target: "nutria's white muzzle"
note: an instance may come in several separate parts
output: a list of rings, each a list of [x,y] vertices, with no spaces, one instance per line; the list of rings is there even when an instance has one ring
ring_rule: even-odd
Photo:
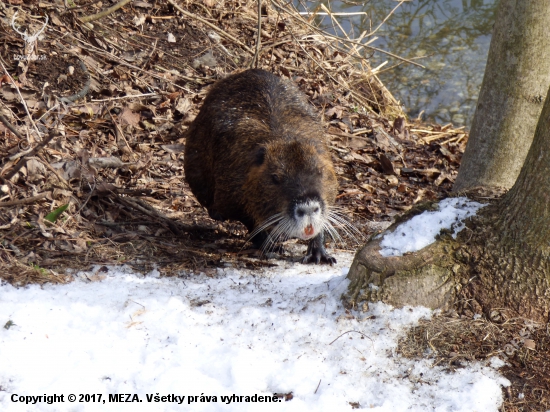
[[[323,227],[323,209],[321,203],[316,200],[309,200],[295,205],[294,212],[294,217],[296,224],[293,229],[292,237],[296,237],[304,240],[308,240],[318,235],[321,231]]]

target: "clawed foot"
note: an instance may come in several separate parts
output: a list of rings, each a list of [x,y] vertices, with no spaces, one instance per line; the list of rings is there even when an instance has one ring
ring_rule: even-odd
[[[337,261],[334,257],[333,257],[329,255],[325,252],[326,253],[322,253],[318,250],[317,253],[311,253],[307,255],[303,258],[301,262],[304,264],[315,263],[315,264],[324,263],[332,265],[338,262]]]
[[[324,263],[332,265],[336,263],[336,259],[327,253],[324,244],[324,233],[322,232],[317,236],[309,241],[307,252],[306,255],[302,260],[302,264],[316,263],[314,264]]]

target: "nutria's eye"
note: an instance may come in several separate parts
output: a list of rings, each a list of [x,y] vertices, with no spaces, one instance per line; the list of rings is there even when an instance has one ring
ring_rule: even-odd
[[[276,174],[272,174],[271,177],[274,184],[280,184],[281,181],[280,176],[279,176]]]
[[[265,159],[266,152],[266,148],[262,146],[263,147],[260,147],[256,153],[255,163],[259,166],[263,164]]]

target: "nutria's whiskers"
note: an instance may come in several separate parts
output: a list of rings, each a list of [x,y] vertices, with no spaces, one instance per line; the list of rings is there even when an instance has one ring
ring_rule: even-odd
[[[323,222],[323,226],[324,230],[328,233],[332,240],[336,243],[343,244],[343,241],[340,235],[329,220],[325,219]]]
[[[276,213],[267,219],[251,232],[245,244],[249,242],[252,238],[264,230],[268,228],[278,222],[282,219],[284,218],[283,213]]]
[[[277,225],[268,235],[261,248],[262,256],[270,253],[273,251],[277,244],[285,241],[289,239],[292,232],[293,221],[286,216],[279,221]]]
[[[344,217],[340,209],[336,207],[331,207],[328,212],[327,217],[328,220],[341,230],[358,244],[360,243],[360,239],[364,240],[365,236],[352,224]]]
[[[295,221],[279,214],[275,214],[253,232],[249,239],[254,235],[267,228],[276,224],[269,233],[261,248],[262,256],[272,253],[278,243],[282,243],[291,238],[293,233],[298,229]],[[358,244],[366,237],[351,223],[343,216],[340,208],[335,207],[331,207],[328,212],[326,217],[322,216],[321,223],[322,230],[326,231],[334,242],[344,246],[344,241],[336,228],[340,229],[350,238]]]

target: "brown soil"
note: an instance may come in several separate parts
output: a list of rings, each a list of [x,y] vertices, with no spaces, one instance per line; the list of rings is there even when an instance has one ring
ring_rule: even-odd
[[[97,1],[70,11],[52,3],[9,1],[18,6],[17,30],[35,33],[45,21],[36,17],[47,14],[51,20],[33,49],[37,60],[24,60],[26,42],[9,26],[14,12],[0,2],[0,61],[6,69],[0,72],[0,110],[4,118],[0,128],[0,279],[16,284],[72,281],[66,270],[122,263],[144,273],[156,266],[164,276],[191,270],[209,273],[216,266],[257,267],[276,264],[279,259],[299,260],[296,252],[263,260],[248,246],[246,228],[235,222],[213,222],[191,193],[183,175],[184,132],[196,114],[210,84],[226,74],[252,65],[257,35],[255,3],[237,0],[203,0],[181,3],[185,14],[168,2],[134,2],[101,19],[84,25],[78,17],[95,14],[107,6]],[[450,125],[428,125],[405,119],[401,109],[367,64],[370,50],[330,38],[280,0],[273,1],[263,12],[260,53],[257,66],[293,80],[321,114],[339,183],[337,203],[366,238],[379,230],[382,224],[417,203],[445,197],[452,187],[467,139],[465,132]],[[60,134],[30,157],[26,152],[35,147],[53,130]],[[60,99],[80,93],[89,80],[91,85],[85,96],[71,105]],[[359,244],[345,235],[343,244],[328,247],[353,251]],[[511,364],[516,375],[531,376],[523,364]],[[548,347],[541,335],[536,348]],[[67,209],[57,217],[50,215],[66,205]],[[548,398],[547,388],[538,400]],[[19,132],[10,132],[8,124]]]

